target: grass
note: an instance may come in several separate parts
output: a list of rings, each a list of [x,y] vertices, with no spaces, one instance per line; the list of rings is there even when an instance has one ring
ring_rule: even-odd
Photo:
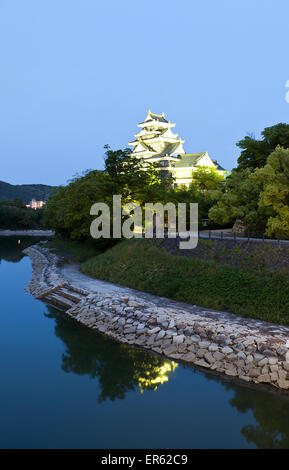
[[[49,248],[62,258],[63,262],[69,263],[72,262],[77,262],[82,263],[87,260],[103,252],[106,247],[111,245],[111,243],[105,243],[91,239],[83,241],[74,240],[58,239],[54,239],[44,244],[45,247]]]
[[[283,269],[273,271],[265,268],[261,271],[256,271],[251,265],[246,266],[244,262],[239,266],[232,264],[221,263],[215,259],[201,259],[189,256],[172,255],[163,248],[159,248],[150,240],[137,240],[133,239],[123,241],[107,251],[84,262],[81,267],[82,272],[94,277],[154,294],[185,302],[219,310],[224,310],[244,316],[282,324],[289,324],[289,287],[288,272]]]

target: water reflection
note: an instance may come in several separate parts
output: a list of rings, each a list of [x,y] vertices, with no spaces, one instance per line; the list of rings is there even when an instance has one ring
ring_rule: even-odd
[[[141,392],[145,390],[157,390],[158,386],[169,380],[178,364],[172,361],[165,360],[157,356],[130,348],[90,331],[86,328],[67,318],[60,312],[49,306],[49,317],[55,319],[55,334],[66,344],[66,350],[62,358],[62,369],[67,372],[73,372],[79,374],[87,374],[91,377],[98,379],[100,390],[98,396],[98,402],[102,402],[107,399],[113,400],[125,398],[126,393],[139,388]],[[229,399],[228,403],[243,415],[251,411],[256,423],[244,426],[241,431],[248,444],[254,443],[258,448],[289,448],[289,399],[279,394],[241,386],[224,378],[206,373],[205,376],[208,382],[214,381],[219,383],[228,392],[233,392],[233,398]],[[192,400],[194,400],[194,393],[192,389]],[[193,370],[188,371],[193,374]]]
[[[152,374],[150,370],[146,371],[145,376],[138,378],[138,382],[141,393],[145,390],[150,389],[157,390],[158,386],[168,381],[169,379],[169,374],[175,370],[178,365],[177,363],[171,361],[167,361],[159,366],[155,366]]]
[[[24,445],[23,436],[28,435],[26,447],[37,441],[40,428],[44,437],[39,446],[49,445],[45,431],[51,420],[61,423],[58,429],[67,429],[55,438],[58,446],[96,445],[90,436],[98,436],[98,445],[106,447],[109,443],[115,447],[128,445],[120,439],[120,429],[126,430],[122,433],[138,446],[165,446],[172,441],[178,447],[226,447],[228,442],[232,446],[267,448],[289,448],[289,397],[276,393],[269,393],[259,387],[248,388],[223,377],[197,371],[157,356],[134,349],[113,341],[82,326],[52,307],[47,307],[45,316],[53,319],[56,336],[60,339],[59,349],[55,349],[54,334],[42,318],[43,304],[24,293],[24,287],[30,276],[30,265],[27,259],[19,263],[19,269],[4,262],[0,269],[2,275],[1,282],[2,322],[0,331],[3,338],[0,342],[5,366],[1,372],[3,380],[1,407],[2,440],[15,446]],[[15,238],[1,238],[0,243],[0,260],[19,261],[23,256]],[[55,368],[58,368],[58,350],[62,351],[61,368],[65,372],[94,378],[92,390],[85,380],[61,380],[73,378],[62,374],[58,379],[62,388],[54,395],[49,386],[55,378]],[[23,368],[14,374],[20,355],[23,359]],[[135,431],[135,417],[142,420],[143,426]],[[79,407],[71,407],[66,398],[71,393],[71,403],[81,403]],[[125,425],[114,428],[115,416],[122,417],[117,421]],[[24,239],[27,245],[36,243],[36,238]],[[58,428],[57,424],[50,436],[56,436]],[[71,426],[71,416],[75,417],[75,427]],[[46,345],[38,354],[39,343]],[[105,428],[110,428],[102,441],[102,437]],[[19,401],[18,389],[25,398]],[[71,389],[71,383],[78,384],[78,388]],[[62,441],[63,436],[70,436],[68,441]],[[175,425],[174,429],[170,425],[172,418]],[[55,411],[51,415],[51,402]],[[20,282],[14,287],[16,278]],[[114,405],[108,406],[110,401],[114,401]],[[81,429],[78,435],[74,429]],[[9,290],[10,282],[14,291]],[[171,411],[167,416],[167,406]],[[34,425],[29,429],[30,421]]]
[[[230,404],[240,412],[245,413],[251,410],[256,421],[256,425],[248,425],[243,428],[241,432],[246,439],[248,443],[253,442],[259,448],[265,449],[266,448],[289,448],[289,403],[288,399],[281,399],[276,393],[270,397],[266,394],[258,394],[251,390],[244,389],[241,394],[239,390],[235,391],[234,399],[230,400]]]
[[[48,306],[49,314],[45,315],[55,320],[55,334],[66,344],[66,351],[62,357],[62,369],[66,372],[71,372],[82,375],[86,374],[93,378],[97,378],[100,389],[98,396],[98,402],[102,402],[108,399],[112,400],[123,399],[128,391],[132,391],[139,388],[141,392],[145,390],[157,390],[158,386],[169,380],[169,376],[177,368],[177,363],[162,358],[127,346],[113,341],[82,326],[52,307]]]
[[[91,377],[98,379],[100,389],[97,402],[102,402],[107,399],[113,400],[125,398],[127,392],[139,388],[141,392],[145,390],[156,390],[161,383],[168,382],[178,364],[172,361],[165,360],[157,356],[130,348],[90,331],[86,328],[67,318],[60,312],[49,306],[49,317],[55,320],[55,333],[66,344],[66,350],[62,358],[62,367],[64,371],[80,374],[87,374]],[[258,448],[289,448],[289,401],[288,397],[255,388],[244,387],[221,377],[205,373],[207,381],[216,381],[228,392],[233,392],[233,398],[229,399],[228,403],[243,415],[251,411],[256,423],[244,426],[241,431],[248,444],[254,443]],[[194,400],[194,391],[192,391],[192,400]],[[188,371],[193,374],[193,370]]]
[[[248,444],[254,443],[257,448],[264,449],[289,449],[289,397],[276,391],[271,390],[259,389],[260,386],[238,386],[235,382],[225,379],[220,376],[214,376],[206,373],[206,378],[210,381],[214,380],[220,383],[226,391],[232,391],[235,395],[227,402],[241,414],[252,413],[255,420],[255,424],[249,424],[240,429]]]
[[[26,255],[21,251],[29,246],[33,245],[37,243],[42,240],[45,240],[45,237],[29,237],[23,236],[25,237],[15,236],[0,236],[0,264],[2,259],[9,262],[13,262],[17,263]]]

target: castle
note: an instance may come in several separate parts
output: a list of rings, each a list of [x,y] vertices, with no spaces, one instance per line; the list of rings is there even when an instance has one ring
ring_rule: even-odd
[[[165,119],[164,113],[161,115],[154,114],[149,109],[146,119],[137,125],[141,128],[140,132],[135,134],[136,139],[128,144],[133,146],[132,156],[143,159],[145,169],[145,162],[157,163],[158,169],[164,172],[170,172],[174,178],[175,182],[175,186],[184,186],[188,187],[192,180],[192,173],[199,166],[216,168],[217,172],[225,176],[228,172],[219,165],[217,161],[210,158],[207,152],[186,154],[183,147],[184,140],[178,137],[178,134],[172,132],[172,128],[176,125]]]

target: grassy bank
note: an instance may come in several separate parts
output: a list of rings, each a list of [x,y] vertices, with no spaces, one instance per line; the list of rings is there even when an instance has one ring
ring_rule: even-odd
[[[115,244],[114,240],[96,240],[90,239],[83,241],[62,239],[58,238],[57,239],[51,240],[46,243],[42,246],[49,248],[62,258],[63,262],[69,263],[72,262],[82,263],[85,261],[98,255]]]
[[[243,264],[239,266],[221,263],[215,259],[200,259],[188,256],[173,255],[155,245],[151,240],[125,240],[106,252],[92,258],[82,264],[81,269],[84,273],[97,278],[169,298],[214,309],[223,310],[249,317],[284,324],[289,324],[289,290],[288,271],[283,269],[273,271],[265,268],[261,271],[255,270],[252,266]]]

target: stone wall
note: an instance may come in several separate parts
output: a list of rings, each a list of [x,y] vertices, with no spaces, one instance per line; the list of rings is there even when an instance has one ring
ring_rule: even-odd
[[[124,343],[148,349],[178,361],[183,361],[198,367],[212,370],[248,382],[267,384],[283,390],[289,390],[289,328],[260,321],[247,319],[228,313],[209,310],[200,307],[174,303],[173,307],[167,304],[166,299],[146,300],[141,294],[127,295],[121,286],[119,290],[100,289],[96,292],[78,288],[62,276],[57,265],[58,258],[47,249],[34,246],[23,251],[31,257],[33,269],[33,276],[27,289],[33,295],[63,310],[77,321],[87,326]]]

